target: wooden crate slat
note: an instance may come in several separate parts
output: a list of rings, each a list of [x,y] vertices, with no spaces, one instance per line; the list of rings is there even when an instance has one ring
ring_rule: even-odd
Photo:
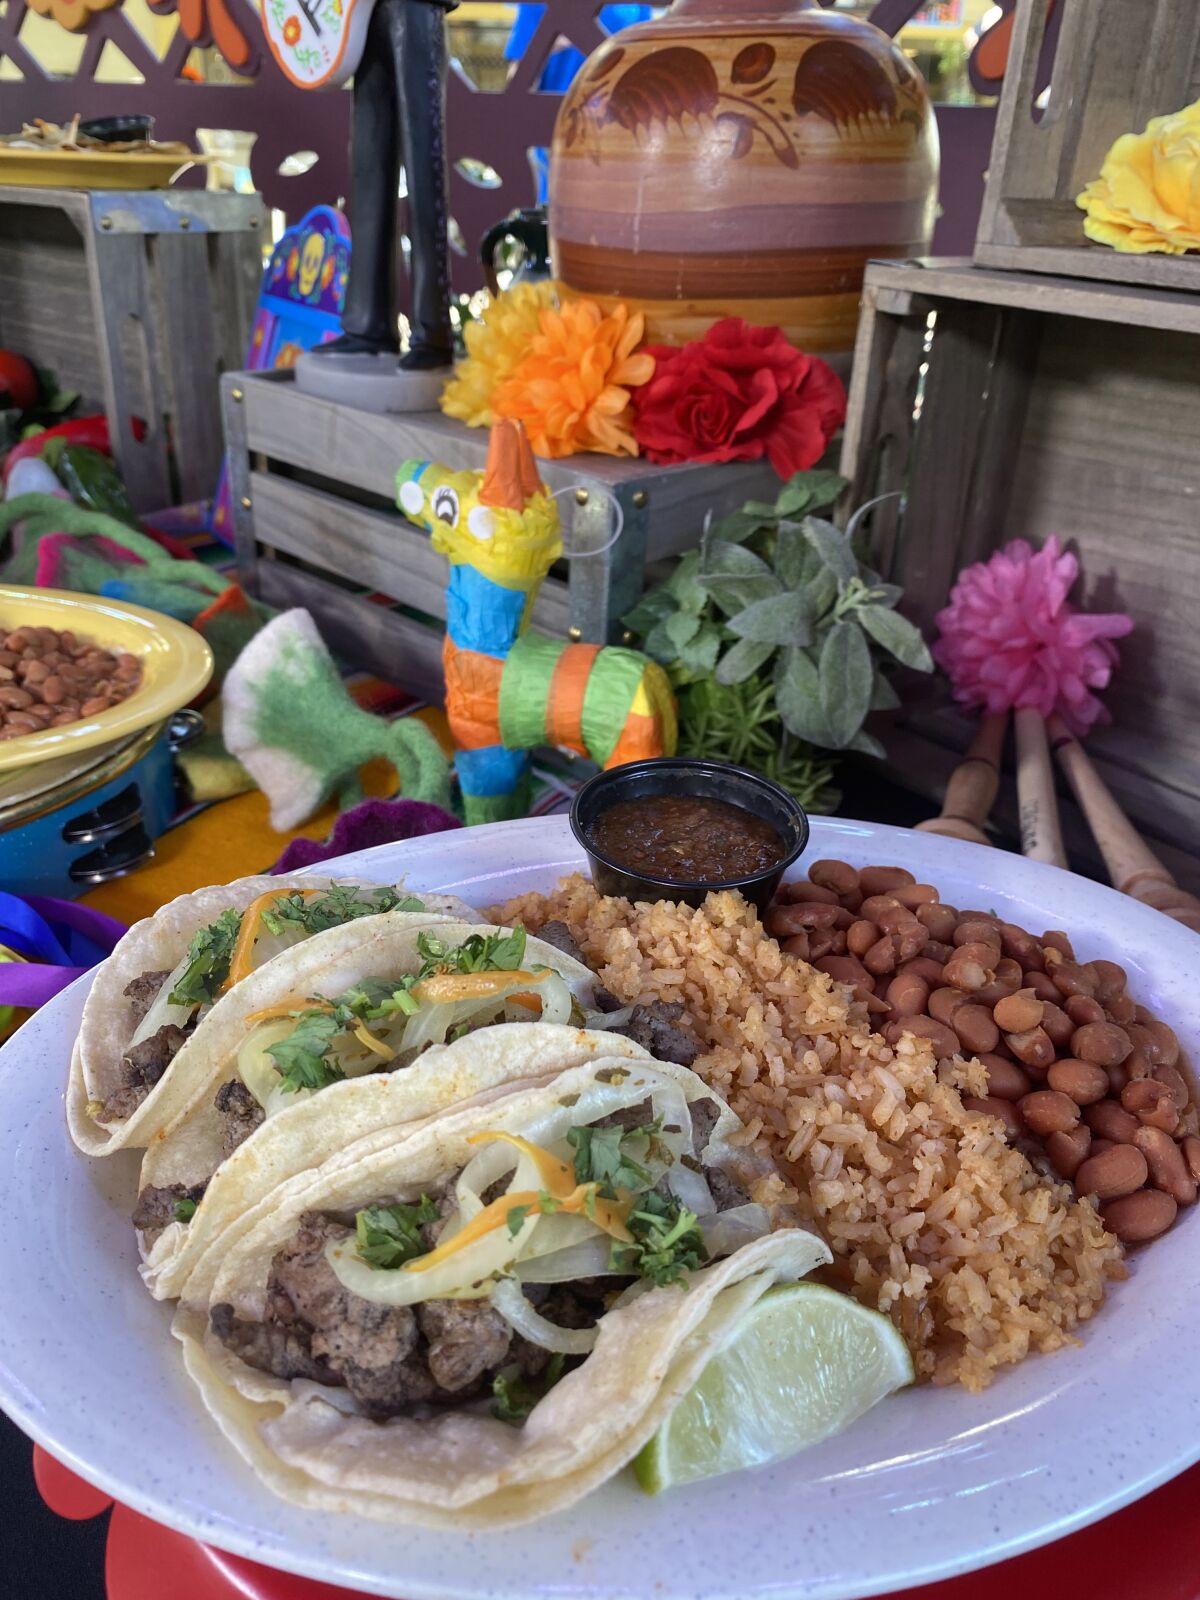
[[[360,664],[382,679],[420,697],[439,702],[445,694],[441,661],[442,635],[409,618],[307,572],[273,560],[259,563],[257,593],[265,602],[280,608],[303,606],[319,617],[322,637],[334,652]]]
[[[1200,86],[1200,7],[1192,0],[1061,0],[1059,31],[1047,105],[1034,109],[1047,11],[1046,0],[1018,0],[975,251],[976,262],[985,265],[1197,290],[1200,286],[1200,260],[1162,255],[1123,255],[1087,239],[1075,197],[1099,172],[1109,148],[1123,134],[1142,131],[1151,118],[1178,111],[1195,99]]]
[[[433,550],[427,535],[400,517],[362,507],[312,487],[261,470],[249,475],[257,538],[265,545],[364,584],[431,616],[445,618],[449,568],[445,557]],[[534,625],[559,637],[565,637],[568,624],[567,586],[557,579],[545,580],[533,616]]]
[[[304,394],[292,383],[265,384],[259,381],[246,384],[247,436],[250,449],[286,464],[338,479],[361,491],[394,500],[396,471],[405,459],[433,459],[454,470],[479,470],[487,461],[488,431],[472,429],[437,412],[393,416],[375,415]],[[554,461],[538,459],[544,481],[552,491],[601,486],[618,495],[628,519],[639,509],[647,512],[647,559],[659,559],[697,544],[706,512],[719,516],[736,509],[749,498],[774,498],[781,484],[766,463],[738,463],[703,470],[694,467],[656,468],[644,461],[585,455]],[[560,503],[568,541],[576,509],[568,495]]]

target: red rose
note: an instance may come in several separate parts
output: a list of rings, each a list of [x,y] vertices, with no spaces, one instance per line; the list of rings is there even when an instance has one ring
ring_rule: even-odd
[[[779,327],[753,327],[738,318],[726,318],[709,329],[704,338],[679,347],[647,346],[657,365],[650,381],[632,391],[635,436],[641,453],[657,464],[767,459],[782,479],[816,465],[846,414],[846,397],[842,382],[826,362],[792,347]]]

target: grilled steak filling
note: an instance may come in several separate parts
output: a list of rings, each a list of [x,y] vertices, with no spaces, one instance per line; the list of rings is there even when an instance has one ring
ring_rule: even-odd
[[[265,1120],[265,1111],[242,1081],[235,1078],[224,1083],[217,1091],[214,1103],[222,1121],[222,1149],[225,1156],[231,1155]]]

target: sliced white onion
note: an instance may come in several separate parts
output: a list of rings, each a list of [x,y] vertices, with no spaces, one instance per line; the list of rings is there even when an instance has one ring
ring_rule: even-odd
[[[586,1015],[586,1025],[588,1029],[598,1031],[610,1030],[622,1027],[631,1019],[634,1007],[630,1006],[611,1012],[596,1012],[588,1011]]]
[[[716,1208],[706,1180],[703,1175],[692,1170],[685,1164],[677,1161],[666,1173],[667,1186],[680,1203],[698,1216],[704,1216]]]
[[[131,1038],[129,1048],[151,1037],[163,1027],[172,1024],[182,1028],[187,1024],[196,1008],[193,1004],[171,1005],[169,996],[189,964],[186,954],[165,980]]]
[[[358,1256],[354,1237],[327,1246],[325,1254],[338,1280],[354,1294],[378,1304],[391,1306],[412,1305],[431,1299],[481,1298],[488,1282],[509,1271],[516,1257],[540,1223],[540,1214],[535,1209],[528,1214],[514,1238],[505,1224],[493,1229],[446,1258],[441,1264],[422,1270],[383,1270],[371,1267]],[[448,1242],[448,1231],[438,1243]]]
[[[698,1225],[709,1255],[714,1258],[731,1255],[750,1242],[771,1232],[770,1218],[766,1209],[758,1204],[748,1203],[731,1209],[700,1218]]]
[[[494,1307],[516,1332],[540,1347],[562,1354],[586,1354],[592,1350],[598,1336],[598,1329],[564,1329],[550,1322],[539,1314],[525,1297],[516,1281],[505,1278],[493,1287],[490,1298]]]
[[[592,1233],[593,1236],[566,1247],[534,1255],[525,1255],[517,1264],[517,1275],[521,1282],[547,1284],[569,1282],[584,1278],[609,1275],[609,1263],[612,1241],[609,1237]]]
[[[570,1020],[573,998],[570,990],[561,976],[555,972],[543,973],[534,991],[542,1001],[542,1010],[538,1020],[545,1023],[565,1024]]]
[[[296,1019],[291,1017],[267,1019],[251,1029],[239,1049],[237,1059],[238,1073],[246,1087],[262,1107],[269,1113],[272,1101],[277,1099],[281,1092],[280,1074],[274,1059],[267,1052],[268,1047],[289,1037],[296,1027]],[[284,1096],[282,1104],[293,1103],[295,1096]]]

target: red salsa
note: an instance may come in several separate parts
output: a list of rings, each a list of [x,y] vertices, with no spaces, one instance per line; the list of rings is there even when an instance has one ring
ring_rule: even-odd
[[[739,806],[703,796],[672,794],[633,799],[616,803],[603,812],[588,829],[597,851],[624,869],[642,875],[685,882],[723,882],[751,877],[778,864],[785,854],[784,843],[773,825]]]

